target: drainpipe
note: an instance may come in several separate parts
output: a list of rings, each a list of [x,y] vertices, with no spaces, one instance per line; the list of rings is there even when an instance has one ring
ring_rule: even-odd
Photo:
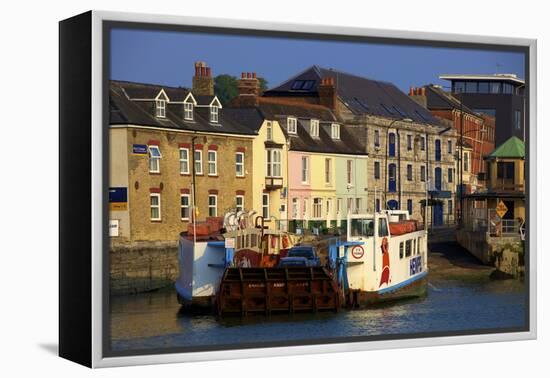
[[[399,129],[396,129],[397,143],[398,169],[397,167],[398,176],[398,210],[401,210],[401,199],[402,201],[401,194],[401,173],[402,175],[401,168],[401,155],[400,136]]]

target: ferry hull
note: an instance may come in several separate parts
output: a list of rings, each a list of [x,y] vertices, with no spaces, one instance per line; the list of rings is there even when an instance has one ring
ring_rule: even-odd
[[[427,272],[411,282],[401,285],[396,285],[395,288],[387,288],[383,290],[375,291],[349,290],[346,295],[346,303],[349,307],[356,308],[361,308],[373,306],[379,304],[391,302],[406,299],[419,298],[427,295],[427,286],[428,282]]]

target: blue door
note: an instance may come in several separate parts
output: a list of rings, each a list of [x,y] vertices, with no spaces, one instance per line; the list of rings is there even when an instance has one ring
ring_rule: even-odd
[[[434,226],[438,226],[443,225],[443,206],[441,202],[440,202],[433,204],[433,224]]]
[[[389,174],[388,181],[388,191],[391,192],[395,192],[396,190],[396,165],[392,163],[393,164],[389,164],[388,169],[388,176]]]
[[[440,191],[442,186],[441,184],[442,182],[442,172],[441,168],[437,167],[436,169],[435,167],[434,181],[435,179],[434,185],[436,190]]]

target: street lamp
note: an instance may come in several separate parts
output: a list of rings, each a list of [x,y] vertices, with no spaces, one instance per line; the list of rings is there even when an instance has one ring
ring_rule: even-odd
[[[387,179],[388,173],[389,136],[389,130],[395,123],[399,121],[404,122],[411,123],[414,121],[410,118],[399,118],[391,121],[387,127],[388,131],[386,133],[386,140],[385,163],[385,181],[384,186],[386,189],[384,192],[384,208],[387,208],[387,193],[389,189],[389,184]],[[400,136],[397,131],[397,135],[398,143],[397,143],[399,174],[400,172]],[[399,178],[399,197],[401,197],[401,178]],[[399,208],[401,205],[401,198],[399,198],[399,204],[398,202]]]

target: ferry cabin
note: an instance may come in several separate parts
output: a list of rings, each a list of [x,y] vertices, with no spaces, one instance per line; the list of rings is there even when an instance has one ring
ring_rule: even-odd
[[[414,221],[409,220],[408,211],[388,211],[376,213],[372,215],[354,215],[348,218],[347,241],[363,243],[349,248],[347,255],[347,278],[349,289],[367,293],[367,302],[388,298],[422,295],[421,283],[428,273],[427,258],[427,234],[425,230],[418,230]]]

